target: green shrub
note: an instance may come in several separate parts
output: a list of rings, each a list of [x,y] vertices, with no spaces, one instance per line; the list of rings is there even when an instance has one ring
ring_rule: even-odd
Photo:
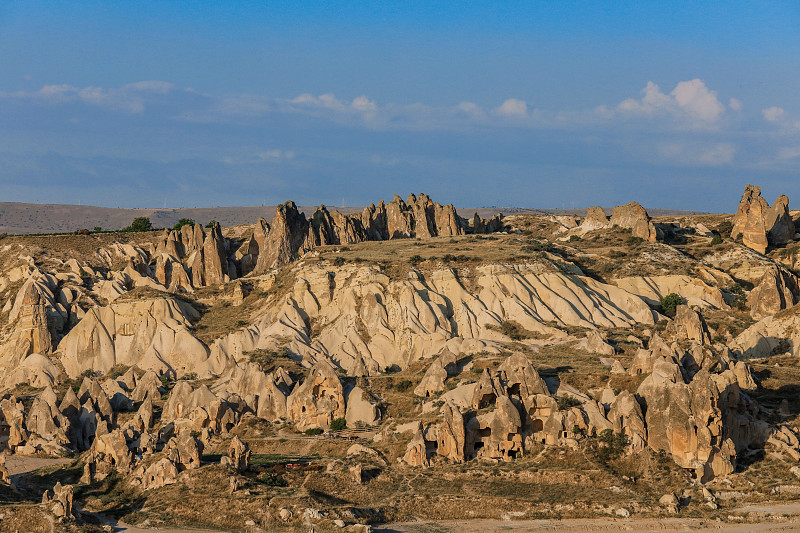
[[[210,229],[215,227],[218,223],[216,220],[212,219],[206,224],[206,228]]]
[[[558,398],[557,402],[559,411],[562,411],[570,409],[574,407],[580,406],[582,403],[577,398],[563,396]]]
[[[344,265],[345,263],[345,259],[342,257],[336,257],[333,262],[334,266],[339,267]]]
[[[188,225],[190,226],[194,226],[195,222],[193,219],[187,218],[182,218],[173,226],[173,230],[178,231],[184,226]]]
[[[576,235],[571,235],[569,238],[569,242],[574,242],[581,241],[582,239],[580,236]]]
[[[133,232],[143,232],[152,230],[152,225],[150,219],[147,217],[136,217],[130,225],[122,231]]]
[[[267,486],[276,487],[284,487],[288,486],[288,482],[287,482],[280,473],[265,472],[260,478],[261,483]]]
[[[731,221],[727,220],[718,224],[717,228],[717,232],[721,235],[728,236],[732,233],[733,229],[733,225]]]
[[[395,384],[394,388],[399,391],[402,392],[409,390],[413,384],[410,380],[403,380]]]
[[[421,256],[416,254],[409,257],[409,262],[415,265],[419,263],[423,260]]]
[[[310,436],[323,434],[321,433],[325,432],[320,428],[312,428],[305,430],[305,434]]]
[[[340,431],[346,428],[347,426],[346,420],[343,418],[337,418],[332,421],[330,426],[330,430],[333,431]]]
[[[598,452],[601,460],[606,461],[612,460],[621,456],[630,443],[628,437],[623,433],[614,433],[611,429],[607,429],[598,434],[598,441],[602,444]]]
[[[714,234],[710,243],[712,246],[716,246],[723,243],[723,240],[721,236],[717,233],[718,234]]]
[[[636,236],[631,236],[625,241],[628,245],[632,246],[640,244],[644,242],[644,238]]]
[[[677,306],[683,303],[681,296],[675,293],[670,293],[661,300],[661,312],[665,315],[669,317],[674,317],[675,315]]]

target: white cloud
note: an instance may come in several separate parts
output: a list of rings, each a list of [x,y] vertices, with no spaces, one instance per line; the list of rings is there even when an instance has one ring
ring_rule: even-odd
[[[527,116],[528,110],[526,101],[513,98],[510,98],[503,102],[504,103],[495,110],[500,115],[511,117],[523,117]]]
[[[741,101],[735,98],[730,98],[729,101],[729,106],[732,110],[736,111],[740,111],[742,109],[742,105]]]
[[[357,110],[367,112],[372,112],[377,110],[377,106],[374,101],[369,100],[366,96],[362,95],[354,99],[352,103],[352,107]]]
[[[716,122],[725,111],[725,106],[719,100],[715,91],[709,90],[703,81],[699,79],[679,82],[673,90],[668,94],[663,93],[658,85],[650,81],[642,91],[644,95],[640,100],[630,98],[623,101],[617,106],[618,110],[632,114],[649,116],[662,115],[670,115],[696,122],[708,124]],[[731,106],[741,106],[739,101],[734,99]]]
[[[456,107],[456,109],[465,113],[472,115],[479,115],[483,114],[483,110],[474,102],[462,101]]]
[[[765,120],[772,122],[778,122],[783,118],[785,114],[784,109],[777,107],[773,107],[762,109],[762,114]]]

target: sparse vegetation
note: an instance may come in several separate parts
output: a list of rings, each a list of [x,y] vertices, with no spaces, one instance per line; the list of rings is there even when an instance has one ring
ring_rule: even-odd
[[[174,232],[175,231],[179,231],[183,226],[194,226],[195,222],[193,219],[189,218],[181,218],[173,227]]]
[[[662,298],[660,305],[662,314],[663,314],[669,317],[674,317],[675,315],[677,306],[683,303],[683,300],[681,296],[675,293],[671,293],[666,296]]]
[[[330,425],[330,430],[333,431],[340,431],[346,428],[347,427],[347,423],[345,419],[343,418],[337,418],[332,421]]]
[[[144,232],[152,230],[152,225],[150,219],[147,217],[138,217],[133,220],[130,226],[126,227],[121,231],[130,232]]]

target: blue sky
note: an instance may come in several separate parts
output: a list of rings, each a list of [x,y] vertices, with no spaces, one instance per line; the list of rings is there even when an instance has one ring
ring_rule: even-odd
[[[800,5],[796,2],[606,2],[335,2],[28,2],[0,2],[0,201],[75,203],[125,207],[271,204],[291,199],[301,204],[358,205],[419,191],[458,206],[561,207],[622,204],[634,199],[648,206],[732,212],[746,183],[760,184],[770,203],[779,193],[800,200]]]

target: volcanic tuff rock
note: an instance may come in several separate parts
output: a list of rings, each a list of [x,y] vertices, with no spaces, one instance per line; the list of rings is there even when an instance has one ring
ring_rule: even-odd
[[[336,462],[332,469],[283,473],[290,484],[322,495],[326,489],[319,476],[337,477],[337,497],[346,500],[348,487],[356,484],[364,497],[374,476],[417,475],[401,464],[436,467],[444,462],[508,461],[550,447],[562,447],[553,457],[574,452],[593,462],[589,449],[610,441],[638,462],[661,450],[704,483],[733,471],[743,454],[769,447],[770,458],[800,459],[800,440],[788,422],[793,410],[763,394],[786,370],[777,366],[768,383],[745,359],[799,351],[798,278],[773,260],[782,250],[764,256],[730,242],[708,249],[709,230],[695,236],[688,228],[717,227],[721,218],[664,222],[657,226],[685,236],[689,244],[637,244],[634,254],[605,256],[609,240],[620,243],[620,232],[598,233],[563,247],[563,235],[618,225],[651,240],[656,229],[639,204],[619,205],[611,221],[594,208],[578,228],[573,219],[531,214],[466,222],[449,206],[441,206],[423,194],[377,204],[349,216],[321,207],[307,218],[290,202],[279,207],[274,223],[227,229],[185,226],[178,231],[153,232],[86,252],[21,246],[11,237],[0,244],[0,447],[16,454],[65,455],[86,451],[83,483],[93,484],[116,471],[134,494],[180,482],[195,492],[221,471],[225,488],[233,475],[234,500],[245,494],[244,476],[201,462],[203,450],[229,453],[222,461],[241,471],[247,467],[250,443],[258,453],[296,431],[329,427],[334,419],[344,418],[349,429],[340,438],[374,437],[370,444]],[[318,246],[407,237],[456,236],[506,229],[507,235],[357,245],[369,258],[382,249],[381,261],[357,260],[342,249],[345,265],[330,261],[328,253],[302,255]],[[785,196],[762,214],[770,244],[787,238],[790,223]],[[758,282],[746,299],[756,323],[731,341],[732,323],[742,324],[742,280]],[[673,291],[686,301],[670,320],[652,310]],[[303,436],[304,450],[330,449],[331,440]],[[744,227],[760,203],[755,189],[748,199]],[[463,250],[467,259],[444,259],[441,254]],[[403,255],[419,251],[424,261],[408,261]],[[286,516],[314,515],[297,508]]]
[[[591,207],[587,209],[587,214],[580,226],[583,231],[591,231],[604,228],[609,227],[609,223],[608,218],[601,207]]]
[[[749,185],[746,186],[733,221],[732,239],[741,234],[743,244],[763,254],[768,245],[781,246],[794,239],[794,224],[788,210],[789,198],[782,194],[771,207],[761,196],[761,187]]]
[[[751,316],[755,319],[759,319],[773,315],[779,311],[791,307],[800,302],[800,286],[797,276],[776,265],[772,265],[763,276],[756,286],[747,297],[747,304],[750,309]]]
[[[657,239],[657,231],[645,209],[635,201],[624,205],[615,207],[609,222],[612,226],[616,225],[623,228],[630,228],[632,231],[632,236],[640,238],[654,243]]]

